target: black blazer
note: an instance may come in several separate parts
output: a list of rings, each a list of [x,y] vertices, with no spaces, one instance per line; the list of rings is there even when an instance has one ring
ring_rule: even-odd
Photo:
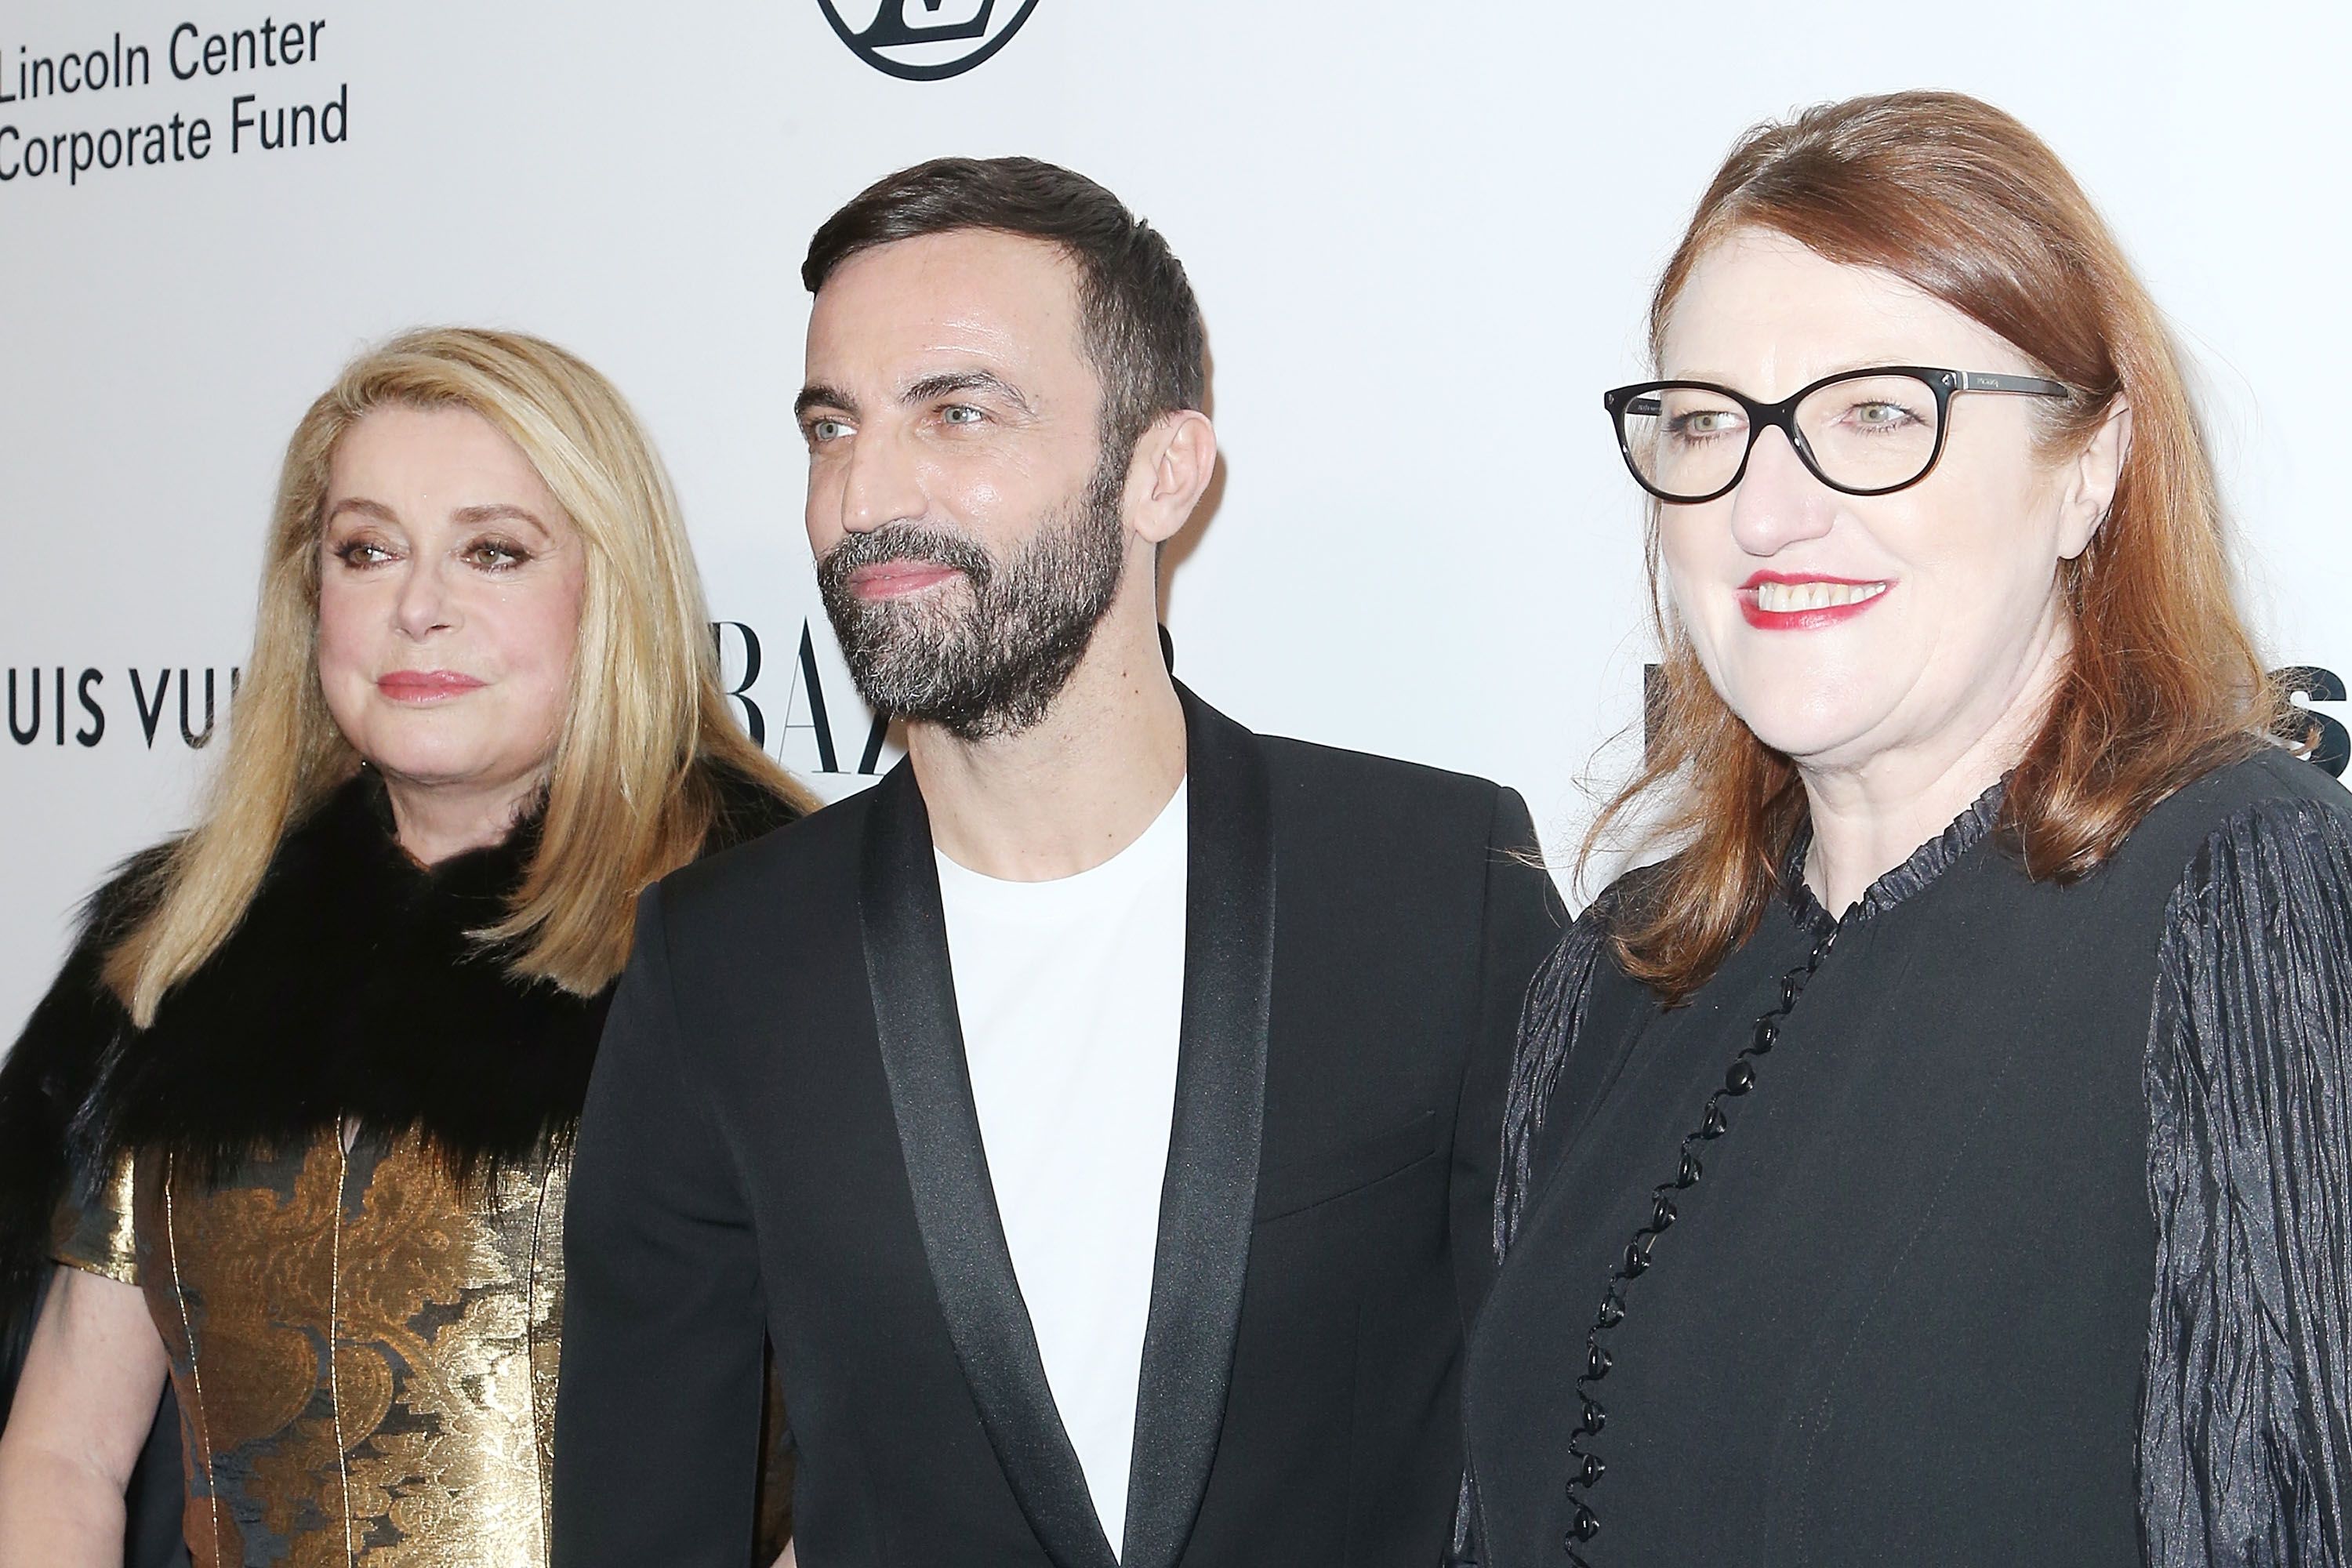
[[[965,1067],[927,816],[911,770],[902,766],[872,790],[779,834],[676,873],[642,899],[635,953],[611,1014],[580,1135],[567,1219],[568,1303],[557,1413],[556,1568],[741,1563],[760,1415],[761,1329],[771,1334],[799,1454],[794,1526],[803,1564],[1111,1568],[1113,1558],[1051,1396],[997,1216]],[[1144,1352],[1122,1567],[1433,1563],[1444,1545],[1460,1465],[1457,1390],[1464,1326],[1486,1287],[1501,1101],[1524,985],[1562,923],[1523,803],[1492,783],[1248,732],[1185,693],[1190,787],[1187,946],[1176,1105]]]

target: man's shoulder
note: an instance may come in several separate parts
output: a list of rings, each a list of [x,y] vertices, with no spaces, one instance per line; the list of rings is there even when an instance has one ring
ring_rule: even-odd
[[[1493,780],[1401,759],[1283,736],[1258,735],[1276,798],[1307,796],[1327,809],[1402,816],[1426,821],[1460,819],[1484,827],[1493,817],[1506,791]]]
[[[732,921],[755,909],[781,917],[808,906],[829,906],[855,896],[857,850],[863,822],[870,811],[869,792],[862,792],[743,842],[710,853],[664,878],[659,885],[664,917],[672,926],[715,918]]]

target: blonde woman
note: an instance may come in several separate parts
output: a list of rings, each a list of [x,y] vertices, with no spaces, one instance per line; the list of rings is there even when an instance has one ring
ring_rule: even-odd
[[[0,1074],[0,1289],[28,1300],[45,1251],[63,1263],[39,1312],[0,1453],[0,1564],[49,1567],[121,1560],[126,1484],[167,1377],[181,1411],[186,1544],[197,1564],[544,1563],[569,1145],[611,985],[628,954],[634,892],[701,852],[792,820],[805,798],[733,725],[719,691],[689,548],[660,467],[626,405],[599,374],[553,345],[516,334],[454,329],[410,333],[359,358],[309,411],[288,447],[252,651],[212,805],[194,831],[143,856],[97,898],[84,939]]]

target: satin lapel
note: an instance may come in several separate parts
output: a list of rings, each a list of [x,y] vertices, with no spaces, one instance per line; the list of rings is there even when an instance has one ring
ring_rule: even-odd
[[[1177,1090],[1140,1381],[1121,1568],[1169,1568],[1183,1551],[1202,1500],[1221,1432],[1251,1243],[1262,1133],[1276,900],[1270,793],[1255,736],[1183,691],[1188,734],[1190,805],[1185,961]]]
[[[924,1250],[954,1347],[987,1435],[1020,1506],[1057,1568],[1114,1568],[1112,1553],[1049,1386],[1006,1243],[985,1160],[961,1036],[928,816],[910,767],[903,763],[875,790],[862,849],[860,905],[865,952],[883,1062]]]

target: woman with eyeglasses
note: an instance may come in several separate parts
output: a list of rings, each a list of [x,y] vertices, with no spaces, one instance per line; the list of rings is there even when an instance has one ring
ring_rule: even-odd
[[[2352,799],[2272,735],[2283,713],[2236,608],[2215,482],[2161,319],[2103,222],[2053,153],[2015,120],[1967,97],[1916,92],[1828,105],[1749,133],[1718,172],[1654,295],[1654,378],[1606,396],[1627,466],[1647,491],[1665,689],[1644,766],[1594,830],[1643,823],[1664,857],[1612,884],[1580,919],[1531,989],[1509,1100],[1496,1237],[1504,1262],[1468,1354],[1469,1464],[1454,1555],[1497,1568],[1724,1563],[2344,1563],[2352,1546]]]

